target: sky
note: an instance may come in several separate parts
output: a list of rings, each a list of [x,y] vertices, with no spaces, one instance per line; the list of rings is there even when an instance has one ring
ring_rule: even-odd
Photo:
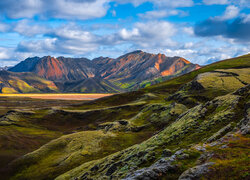
[[[137,50],[142,50],[149,53],[162,53],[168,56],[180,56],[185,58],[192,62],[202,65],[208,64],[216,61],[250,53],[250,0],[0,0],[0,66],[12,66],[28,57],[38,56],[40,57],[49,55],[56,57],[60,56],[73,57],[86,57],[90,59],[101,56],[106,56],[115,58],[126,53]]]

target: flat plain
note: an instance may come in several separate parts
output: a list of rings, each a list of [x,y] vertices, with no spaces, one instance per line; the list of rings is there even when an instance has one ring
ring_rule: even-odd
[[[70,94],[66,93],[68,94],[0,94],[0,97],[14,97],[19,98],[17,97],[27,98],[38,99],[42,99],[63,100],[93,100],[104,97],[112,95],[113,94],[94,94],[96,93],[90,94]]]

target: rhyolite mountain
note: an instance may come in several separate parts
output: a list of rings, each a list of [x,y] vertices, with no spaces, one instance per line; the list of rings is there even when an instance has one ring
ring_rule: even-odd
[[[250,128],[250,55],[230,59],[205,66],[197,70],[136,91],[121,93],[92,101],[86,101],[70,105],[64,105],[58,102],[58,105],[36,108],[31,105],[24,110],[23,104],[30,104],[35,103],[29,99],[21,100],[20,106],[16,103],[11,111],[3,112],[0,118],[0,179],[7,180],[103,180],[142,180],[146,179],[159,180],[193,180],[202,179],[206,180],[217,179],[232,180],[236,179],[245,180],[250,180],[249,156]],[[0,107],[17,100],[12,98],[7,99],[1,98]],[[49,102],[42,100],[35,100],[41,103]]]
[[[168,57],[163,54],[152,54],[146,53],[142,51],[134,51],[136,52],[129,53],[120,57],[116,59],[104,58],[97,58],[92,61],[99,66],[99,72],[102,77],[118,84],[120,83],[125,84],[129,84],[132,86],[137,83],[142,82],[146,80],[151,80],[158,77],[164,76],[168,76],[176,74],[181,75],[186,71],[180,72],[180,71],[188,67],[192,67],[187,72],[200,68],[200,66],[191,63],[187,60],[183,58],[179,57]]]
[[[9,69],[9,71],[16,72],[32,72],[44,78],[54,81],[69,81],[80,80],[95,77],[96,73],[95,63],[94,65],[90,60],[83,58],[68,58],[60,57],[56,58],[48,56],[40,58],[36,57],[27,59],[13,67]]]
[[[141,51],[135,51],[130,53],[129,53],[115,59],[106,57],[101,57],[91,60],[84,58],[70,58],[60,57],[56,58],[48,56],[40,58],[39,57],[29,58],[25,60],[13,67],[8,69],[9,71],[16,72],[30,72],[54,82],[62,92],[121,92],[140,88],[141,83],[145,84],[145,82],[154,84],[154,80],[161,77],[175,77],[192,71],[200,68],[199,65],[190,63],[188,60],[180,57],[168,57],[163,54],[152,54]]]

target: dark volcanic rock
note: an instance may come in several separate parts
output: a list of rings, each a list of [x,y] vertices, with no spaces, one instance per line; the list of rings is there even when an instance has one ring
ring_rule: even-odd
[[[178,171],[178,167],[174,162],[178,159],[183,159],[187,158],[187,154],[184,153],[184,150],[180,150],[178,151],[170,157],[168,158],[162,158],[153,164],[149,167],[138,170],[132,173],[122,180],[157,180],[161,178],[162,176],[168,172]],[[167,150],[168,152],[167,154],[169,155],[170,154],[169,150]]]
[[[161,176],[169,171],[175,171],[177,168],[177,166],[173,164],[173,160],[164,158],[161,159],[151,166],[150,167],[141,169],[136,171],[132,174],[126,177],[124,180],[158,180]]]

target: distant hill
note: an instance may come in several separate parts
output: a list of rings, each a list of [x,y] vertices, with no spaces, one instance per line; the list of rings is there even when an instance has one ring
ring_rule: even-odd
[[[0,67],[0,71],[5,70],[7,70],[11,67],[6,66],[4,67]]]
[[[175,77],[200,68],[199,65],[190,63],[188,60],[180,57],[168,57],[163,54],[152,54],[141,51],[135,51],[130,53],[129,53],[115,59],[107,57],[101,57],[91,60],[84,58],[69,58],[61,57],[55,58],[50,56],[46,56],[41,58],[38,57],[28,58],[8,70],[12,72],[31,72],[42,78],[55,82],[57,85],[60,91],[67,92],[87,92],[103,93],[128,91],[140,88],[145,86],[145,81],[147,85],[154,84],[160,80],[155,81],[155,79],[163,77]]]
[[[72,82],[67,82],[62,85],[61,85],[63,88],[63,92],[72,92],[77,93],[75,92],[88,93],[108,93],[106,92],[113,93],[117,93],[122,92],[125,90],[111,83],[107,80],[101,78],[95,77],[93,78],[89,78],[78,81]],[[60,87],[59,83],[56,84]]]
[[[32,93],[51,92],[59,92],[59,91],[58,87],[54,84],[54,82],[48,80],[35,75],[35,74],[29,72],[19,73],[12,72],[6,71],[0,71],[0,93]]]

